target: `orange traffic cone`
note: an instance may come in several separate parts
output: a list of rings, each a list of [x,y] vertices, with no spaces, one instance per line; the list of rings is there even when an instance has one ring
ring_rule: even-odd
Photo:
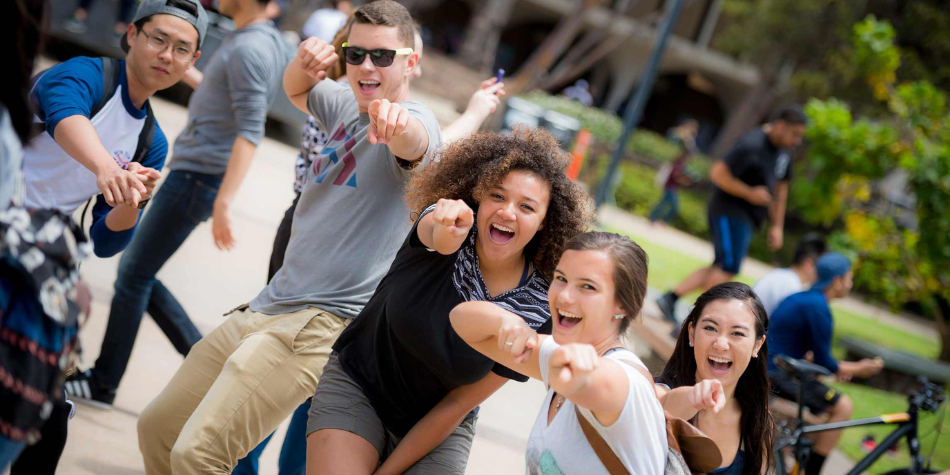
[[[580,130],[576,138],[572,152],[572,161],[566,173],[567,177],[572,180],[576,180],[583,165],[591,139],[591,133],[587,128]]]

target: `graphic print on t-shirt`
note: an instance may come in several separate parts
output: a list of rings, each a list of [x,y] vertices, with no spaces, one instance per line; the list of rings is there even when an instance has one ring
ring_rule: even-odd
[[[315,183],[322,183],[327,177],[331,171],[340,168],[333,166],[342,161],[343,166],[332,182],[335,185],[357,186],[356,177],[356,160],[352,150],[357,141],[347,134],[343,123],[341,123],[321,152],[313,162],[313,171],[316,176]]]
[[[113,157],[116,162],[123,170],[127,170],[131,162],[132,158],[130,153],[124,150],[117,150],[113,152]]]

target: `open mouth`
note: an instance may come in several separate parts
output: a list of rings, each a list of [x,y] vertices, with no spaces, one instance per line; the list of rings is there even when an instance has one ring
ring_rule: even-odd
[[[728,372],[733,364],[732,361],[724,358],[710,356],[707,358],[708,364],[714,373],[721,374]]]
[[[361,92],[367,94],[371,94],[376,91],[376,90],[380,85],[380,81],[370,80],[360,80],[359,83]]]
[[[557,310],[557,315],[556,317],[558,326],[563,329],[568,329],[572,328],[578,324],[583,319],[580,316],[567,311]]]
[[[493,223],[489,228],[489,236],[492,241],[497,244],[506,244],[514,238],[515,234],[514,230],[505,226]]]

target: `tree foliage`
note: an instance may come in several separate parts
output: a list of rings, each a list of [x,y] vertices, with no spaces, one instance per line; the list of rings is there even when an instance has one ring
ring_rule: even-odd
[[[810,123],[807,137],[810,144],[807,159],[801,162],[802,173],[807,179],[798,181],[793,189],[793,207],[809,222],[829,227],[840,220],[843,226],[834,236],[833,242],[860,260],[854,279],[858,287],[898,308],[912,302],[921,304],[935,316],[944,342],[941,358],[950,361],[950,328],[938,302],[950,300],[950,213],[945,212],[950,206],[950,126],[945,93],[926,80],[898,82],[902,56],[895,43],[896,31],[889,23],[870,16],[854,25],[850,48],[853,70],[868,85],[852,94],[864,93],[868,102],[877,101],[884,112],[872,118],[855,118],[848,104],[836,99],[811,99],[806,108]],[[883,196],[874,196],[875,183],[896,171],[904,173],[913,199],[918,229],[897,223],[894,206],[881,206]]]

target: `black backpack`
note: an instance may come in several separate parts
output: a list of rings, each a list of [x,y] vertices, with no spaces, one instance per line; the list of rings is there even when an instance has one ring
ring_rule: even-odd
[[[100,59],[102,63],[103,77],[103,96],[90,112],[90,120],[98,113],[113,96],[120,81],[121,67],[121,61],[115,58],[102,56]],[[144,126],[139,136],[136,148],[131,161],[141,163],[153,143],[155,128],[155,118],[149,103],[146,103],[146,117]],[[31,139],[45,131],[45,122],[35,122]],[[35,75],[32,79],[31,92],[40,78],[49,70],[47,69]],[[83,228],[86,213],[92,201],[91,197],[84,207],[81,219]],[[145,204],[146,200],[140,204],[140,209]]]

